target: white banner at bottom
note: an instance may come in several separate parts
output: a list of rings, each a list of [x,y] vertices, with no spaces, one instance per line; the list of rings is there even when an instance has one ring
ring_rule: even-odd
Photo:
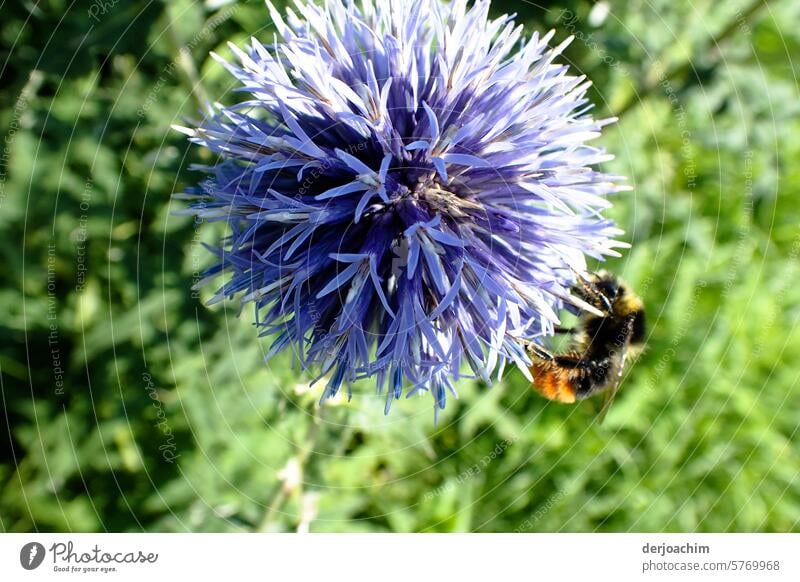
[[[202,576],[202,580],[225,577],[226,582],[250,580],[322,580],[330,582],[447,580],[505,582],[525,580],[641,580],[799,581],[800,577],[800,534],[621,534],[154,534],[0,534],[0,580],[170,580],[189,575]]]

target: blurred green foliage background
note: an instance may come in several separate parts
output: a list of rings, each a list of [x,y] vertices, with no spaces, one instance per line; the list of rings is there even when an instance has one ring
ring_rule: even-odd
[[[624,227],[633,249],[608,265],[637,287],[647,304],[651,327],[645,354],[630,368],[617,402],[602,427],[595,423],[596,401],[567,407],[539,399],[516,369],[493,388],[465,381],[436,426],[429,396],[401,401],[387,418],[370,385],[355,386],[355,399],[318,408],[319,389],[286,358],[263,365],[267,342],[257,339],[248,309],[238,320],[236,304],[208,309],[190,286],[211,257],[199,243],[217,239],[222,232],[173,213],[181,206],[170,195],[199,180],[187,164],[211,159],[169,126],[196,115],[204,99],[231,101],[232,78],[207,53],[230,54],[226,40],[242,45],[250,35],[271,39],[271,24],[261,1],[64,1],[2,3],[0,211],[1,246],[0,318],[0,531],[797,531],[800,514],[800,364],[800,269],[800,117],[796,62],[800,57],[800,4],[794,1],[643,1],[530,3],[495,0],[493,12],[516,12],[529,31],[557,28],[556,42],[577,36],[565,55],[576,69],[592,78],[596,115],[620,115],[601,141],[617,157],[607,168],[630,178],[632,192],[619,195],[611,215]]]

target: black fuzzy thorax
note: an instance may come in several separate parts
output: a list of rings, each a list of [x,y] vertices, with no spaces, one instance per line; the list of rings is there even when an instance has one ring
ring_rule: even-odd
[[[640,348],[645,339],[645,313],[641,300],[623,288],[616,298],[609,298],[612,306],[612,314],[603,317],[585,313],[581,320],[580,331],[569,353],[557,356],[555,360],[557,364],[573,371],[575,392],[578,399],[583,399],[606,388],[612,380],[619,374],[622,363],[622,353],[627,350]]]

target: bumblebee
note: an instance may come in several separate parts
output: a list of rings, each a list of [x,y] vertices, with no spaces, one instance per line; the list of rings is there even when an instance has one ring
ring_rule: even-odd
[[[527,349],[532,361],[533,388],[546,398],[564,403],[573,403],[601,392],[605,395],[598,420],[602,421],[616,394],[627,359],[641,351],[645,337],[645,314],[643,302],[627,285],[611,273],[601,271],[585,277],[576,272],[577,281],[572,291],[573,303],[580,310],[577,328],[556,328],[556,333],[572,334],[571,342],[565,353],[553,354],[535,343],[527,343]]]

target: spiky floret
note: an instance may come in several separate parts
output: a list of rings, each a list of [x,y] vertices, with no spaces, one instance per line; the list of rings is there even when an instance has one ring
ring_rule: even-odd
[[[215,106],[207,121],[184,132],[222,158],[201,187],[189,190],[190,212],[205,219],[226,221],[233,232],[218,251],[220,260],[206,275],[230,274],[216,295],[254,303],[262,335],[274,337],[270,354],[291,347],[302,365],[329,377],[322,398],[330,397],[356,379],[375,377],[378,390],[386,392],[386,411],[394,398],[426,389],[433,393],[436,410],[443,408],[454,380],[464,375],[499,377],[510,359],[528,375],[529,359],[516,340],[550,335],[559,309],[587,255],[599,259],[613,253],[619,231],[600,212],[610,205],[606,195],[621,189],[618,178],[601,173],[594,166],[610,158],[602,149],[586,145],[610,120],[594,121],[585,94],[589,83],[554,61],[569,41],[548,49],[553,32],[525,40],[511,16],[489,19],[489,1],[443,3],[438,0],[328,0],[322,7],[299,1],[285,19],[269,6],[278,37],[269,46],[253,39],[246,51],[230,45],[239,63],[222,62],[240,83],[247,100],[232,106]]]

